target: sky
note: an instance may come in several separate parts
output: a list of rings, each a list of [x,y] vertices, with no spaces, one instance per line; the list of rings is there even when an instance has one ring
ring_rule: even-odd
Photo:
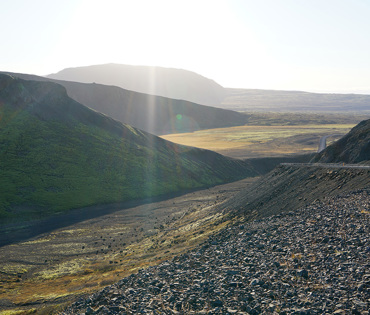
[[[57,72],[65,68],[110,63],[157,66],[185,69],[195,72],[213,80],[225,87],[340,93],[355,93],[370,94],[370,0],[103,0],[0,0],[0,32],[1,38],[0,71],[6,71],[45,75]]]

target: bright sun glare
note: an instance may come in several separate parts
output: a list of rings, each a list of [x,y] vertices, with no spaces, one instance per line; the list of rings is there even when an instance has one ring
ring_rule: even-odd
[[[253,76],[256,81],[261,71],[256,66],[256,60],[264,57],[263,48],[248,30],[244,30],[243,45],[238,34],[230,33],[229,28],[244,29],[224,2],[216,6],[214,1],[191,1],[185,2],[161,1],[160,5],[155,1],[109,1],[106,6],[96,1],[81,1],[76,6],[64,31],[51,59],[58,62],[55,71],[68,67],[112,62],[129,64],[138,65],[157,65],[168,67],[181,68],[197,72],[211,78],[216,75],[216,67],[218,73],[223,73],[228,77],[232,71],[236,82],[247,75],[234,70],[238,68],[237,60],[243,58],[250,61],[248,77]],[[227,63],[219,62],[228,55],[232,56]],[[238,42],[238,50],[232,47]]]
[[[354,0],[350,2],[329,0],[325,1],[266,0],[262,1],[246,0],[155,0],[104,0],[76,0],[54,1],[38,0],[30,1],[7,1],[0,9],[0,26],[4,30],[2,40],[4,48],[0,61],[0,66],[3,70],[41,75],[49,74],[66,68],[110,63],[157,66],[186,69],[207,77],[226,87],[277,89],[298,89],[306,91],[358,92],[370,92],[369,57],[370,45],[368,38],[370,5],[364,1]]]

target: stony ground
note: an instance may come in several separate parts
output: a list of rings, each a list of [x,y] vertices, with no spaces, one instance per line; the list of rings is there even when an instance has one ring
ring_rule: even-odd
[[[370,191],[364,190],[314,203],[299,210],[233,226],[212,237],[195,250],[154,267],[142,270],[71,306],[62,314],[317,314],[369,314],[370,298]]]

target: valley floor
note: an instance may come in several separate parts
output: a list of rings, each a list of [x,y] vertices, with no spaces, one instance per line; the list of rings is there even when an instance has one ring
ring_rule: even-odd
[[[318,149],[321,137],[328,136],[328,144],[338,139],[348,132],[355,125],[349,124],[318,124],[316,125],[257,125],[251,125],[195,131],[191,133],[186,133],[163,135],[162,138],[177,143],[196,147],[211,150],[230,157],[243,159],[252,158],[290,156],[300,154],[316,153]]]
[[[363,190],[313,203],[301,209],[242,224],[235,225],[211,237],[191,252],[178,256],[157,266],[139,270],[137,274],[123,279],[86,299],[81,299],[62,314],[254,314],[369,314],[370,302],[370,191]]]
[[[40,314],[50,314],[63,307],[64,303],[71,303],[79,296],[96,291],[127,276],[141,268],[157,264],[193,248],[230,223],[225,213],[216,209],[217,206],[254,182],[256,178],[248,178],[243,180],[190,193],[166,200],[139,205],[51,231],[30,239],[0,247],[0,314],[14,314],[6,311],[22,311]]]

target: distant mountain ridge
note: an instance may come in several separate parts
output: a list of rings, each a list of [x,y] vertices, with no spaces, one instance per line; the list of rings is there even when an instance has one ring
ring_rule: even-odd
[[[239,88],[225,88],[212,80],[190,71],[179,69],[143,66],[133,66],[114,64],[106,64],[82,67],[68,68],[47,77],[55,79],[88,83],[97,83],[118,86],[129,90],[138,91],[143,93],[164,96],[174,99],[179,99],[220,108],[238,111],[260,111],[293,112],[365,112],[370,114],[370,95],[352,94],[318,93],[313,93],[301,91],[288,91]]]
[[[68,68],[54,74],[47,75],[48,78],[85,83],[98,83],[106,85],[114,85],[129,90],[143,93],[151,95],[163,96],[168,98],[185,100],[199,104],[208,105],[216,104],[223,100],[224,92],[224,88],[212,80],[190,71],[170,68],[116,64],[106,64],[72,68]]]
[[[237,112],[193,103],[188,101],[172,99],[163,97],[145,94],[127,90],[114,86],[109,86],[95,83],[91,84],[51,79],[28,74],[12,73],[6,72],[7,74],[28,80],[43,81],[51,81],[59,84],[65,87],[69,96],[80,103],[107,115],[119,121],[148,132],[157,135],[169,133],[190,132],[202,129],[208,129],[235,126],[243,125],[247,122],[248,116]]]
[[[55,83],[24,80],[0,73],[0,186],[2,190],[0,197],[0,218],[2,222],[7,219],[15,219],[21,221],[27,219],[35,219],[77,208],[100,204],[106,204],[150,197],[191,189],[199,188],[239,179],[255,173],[252,168],[245,162],[228,158],[213,152],[174,144],[128,125],[124,125],[110,117],[94,111],[68,97],[65,88]]]
[[[225,97],[220,104],[213,104],[216,107],[238,111],[262,111],[285,112],[341,112],[346,113],[363,112],[370,114],[370,95],[354,94],[317,93],[299,91],[266,90],[258,89],[239,89],[225,88]]]

